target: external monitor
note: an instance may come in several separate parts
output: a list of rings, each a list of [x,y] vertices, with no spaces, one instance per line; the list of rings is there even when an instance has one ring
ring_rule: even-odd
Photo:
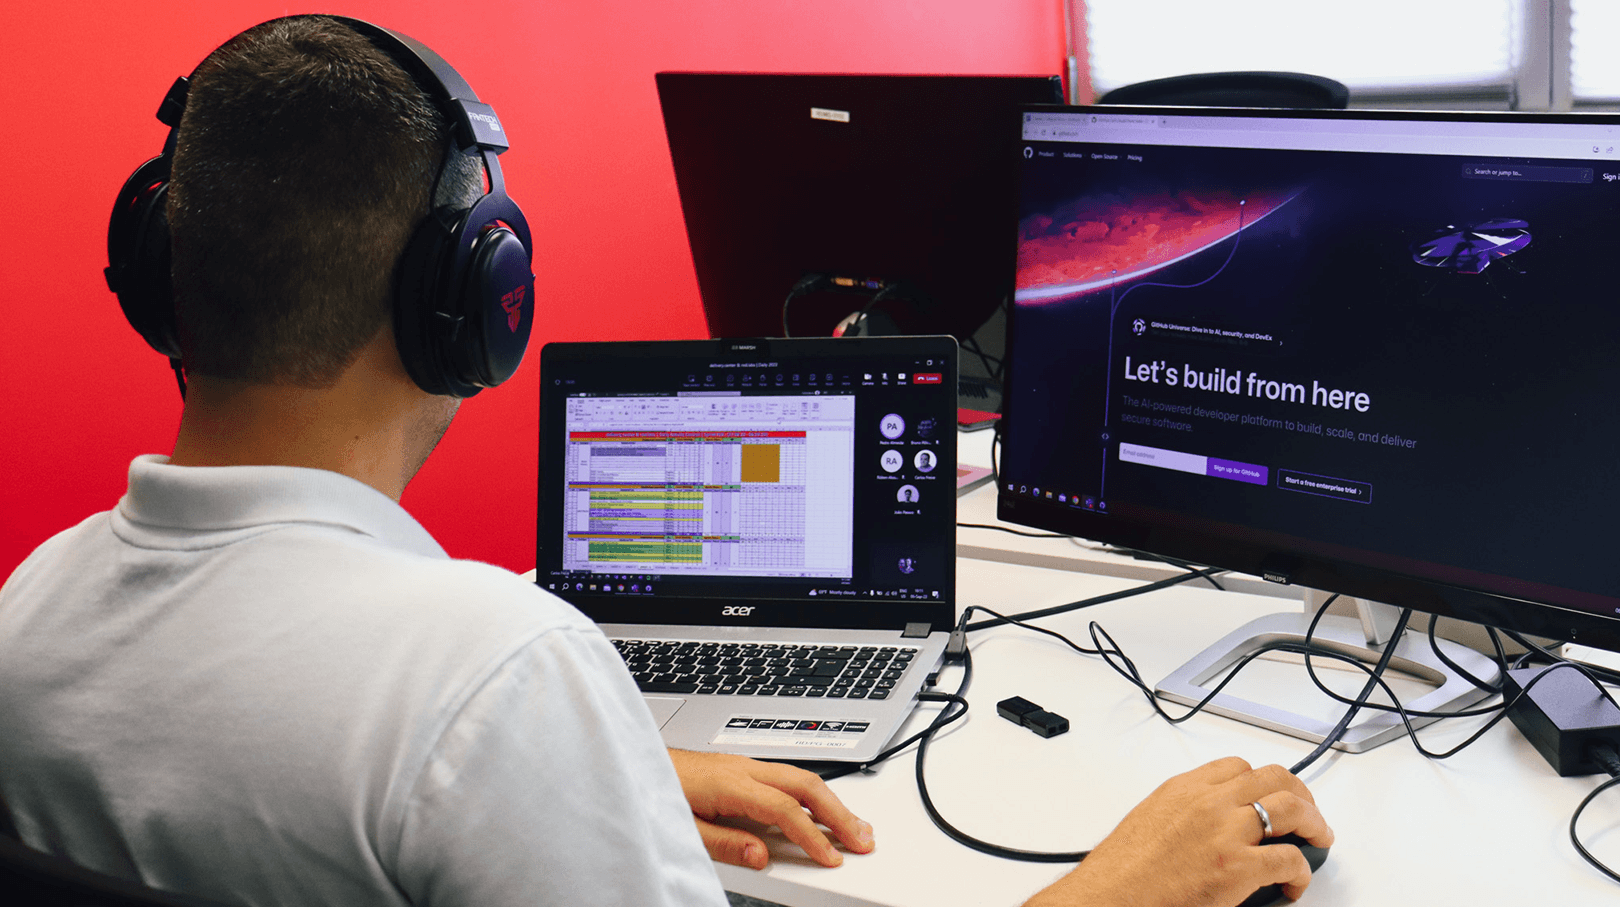
[[[1619,509],[1620,313],[1614,291],[1620,230],[1620,116],[1107,107],[1026,109],[1021,131],[1016,280],[998,510],[1008,520],[1382,603],[1609,649],[1620,649],[1620,588],[1612,566]]]
[[[664,72],[655,76],[708,329],[713,337],[829,336],[846,317],[865,308],[882,292],[864,333],[950,333],[966,341],[1005,299],[1004,225],[1013,217],[1013,170],[1007,166],[1020,104],[1061,101],[1060,79],[1053,76],[838,75]]]

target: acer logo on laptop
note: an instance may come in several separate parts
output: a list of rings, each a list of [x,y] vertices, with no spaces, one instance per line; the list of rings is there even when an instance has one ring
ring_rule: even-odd
[[[740,616],[746,617],[751,615],[756,606],[750,605],[735,605],[733,606],[725,606],[722,610],[722,616],[729,616],[733,617]]]

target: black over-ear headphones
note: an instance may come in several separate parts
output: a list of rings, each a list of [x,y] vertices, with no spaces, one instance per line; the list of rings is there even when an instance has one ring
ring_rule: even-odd
[[[534,310],[531,236],[525,216],[507,194],[497,156],[508,148],[505,132],[492,107],[481,103],[462,77],[432,50],[408,37],[360,20],[331,16],[361,33],[405,68],[447,117],[453,143],[434,188],[450,169],[452,153],[482,156],[489,190],[468,209],[434,208],[409,242],[397,270],[394,327],[398,351],[408,373],[422,390],[435,394],[467,397],[506,381],[519,366],[532,329]],[[173,84],[158,110],[158,119],[171,128],[161,154],[140,166],[121,188],[109,224],[107,280],[131,325],[155,350],[169,357],[179,375],[180,355],[170,272],[170,239],[165,206],[176,139],[191,80],[182,77]]]

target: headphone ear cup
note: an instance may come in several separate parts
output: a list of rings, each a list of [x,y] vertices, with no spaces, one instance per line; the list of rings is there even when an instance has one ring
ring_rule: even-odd
[[[120,191],[109,222],[108,243],[109,265],[104,273],[109,287],[117,296],[127,321],[154,350],[172,359],[180,358],[171,272],[171,246],[165,206],[171,162],[166,155],[151,159],[133,173]]]
[[[394,323],[396,348],[407,372],[420,389],[428,393],[443,395],[451,393],[444,374],[443,355],[437,350],[437,342],[447,327],[435,321],[448,316],[440,311],[439,272],[444,266],[444,251],[450,244],[451,233],[436,215],[429,215],[418,228],[407,245],[396,272]]]
[[[532,330],[534,299],[527,225],[516,205],[502,195],[488,195],[452,220],[437,215],[428,217],[408,244],[397,274],[395,317],[396,346],[407,372],[422,390],[434,394],[468,397],[508,380],[520,364]]]
[[[494,387],[509,379],[521,364],[533,326],[534,302],[534,280],[529,249],[509,226],[497,225],[482,229],[473,246],[470,267],[464,287],[464,309],[474,321],[463,332],[464,342],[455,347],[453,357],[458,373],[466,380],[481,386]]]

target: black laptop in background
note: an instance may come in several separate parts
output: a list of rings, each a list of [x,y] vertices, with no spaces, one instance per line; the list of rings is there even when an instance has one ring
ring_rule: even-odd
[[[1012,230],[1018,219],[1016,184],[1020,108],[1025,104],[1063,101],[1058,76],[813,74],[662,72],[654,77],[710,336],[723,337],[770,335],[788,334],[825,336],[870,298],[874,288],[889,287],[878,309],[893,333],[948,333],[962,340],[973,335],[1003,301],[1013,263]],[[829,278],[797,294],[784,314],[783,302],[809,273]],[[993,411],[995,401],[981,396],[963,404]]]
[[[781,759],[865,761],[881,750],[914,707],[920,686],[939,664],[955,613],[955,502],[957,345],[950,336],[552,343],[542,349],[537,582],[594,618],[620,647],[671,747]]]

